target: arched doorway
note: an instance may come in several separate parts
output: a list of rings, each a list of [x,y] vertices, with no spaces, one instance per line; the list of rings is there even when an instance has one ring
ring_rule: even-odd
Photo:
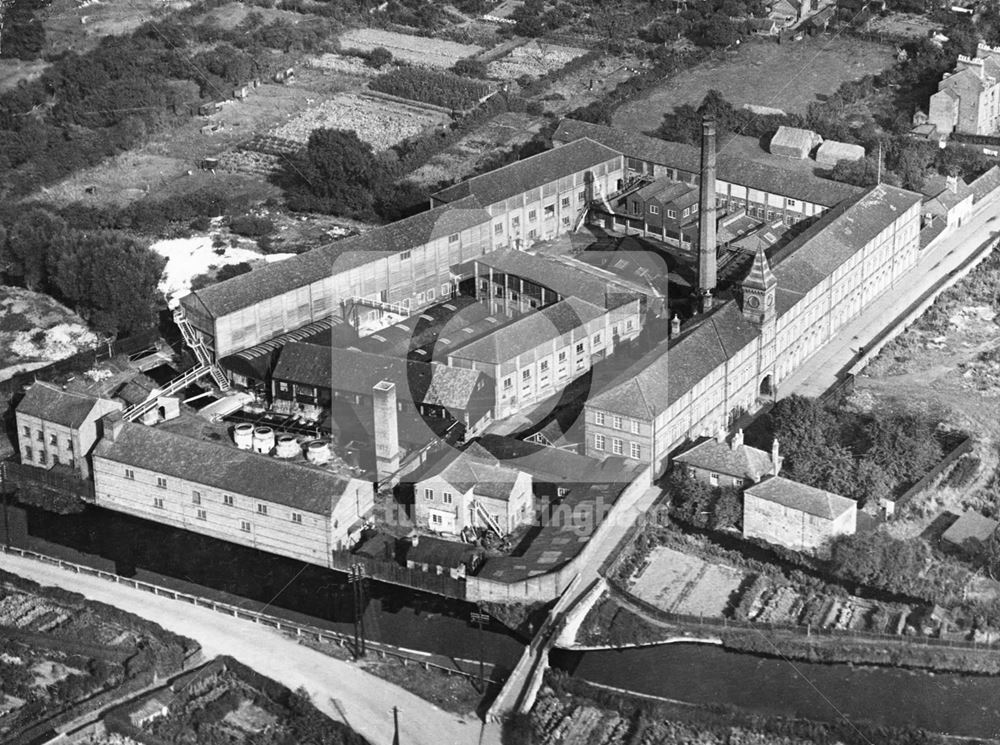
[[[773,394],[772,379],[770,374],[764,376],[760,383],[759,392],[760,396],[770,396]]]

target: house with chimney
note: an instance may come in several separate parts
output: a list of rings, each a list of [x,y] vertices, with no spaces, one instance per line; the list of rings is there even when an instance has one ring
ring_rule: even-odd
[[[974,56],[959,55],[955,68],[951,73],[946,73],[938,85],[938,91],[931,96],[927,122],[934,126],[939,134],[946,136],[952,132],[977,135],[992,135],[1000,131],[1000,46],[996,49],[980,42]]]
[[[728,441],[721,430],[717,436],[700,443],[678,455],[673,460],[675,467],[681,467],[694,478],[710,486],[731,486],[741,488],[752,485],[768,475],[778,475],[781,465],[778,442],[774,440],[770,453],[744,444],[742,429],[736,431]]]
[[[822,556],[828,555],[829,542],[838,536],[855,534],[857,525],[857,506],[854,500],[777,476],[771,476],[744,490],[743,531],[745,537],[755,538],[796,550],[810,552]]]
[[[698,245],[698,230],[699,190],[693,185],[677,182],[665,176],[654,182],[628,194],[619,208],[619,214],[624,213],[627,219],[626,227],[627,231],[636,230],[643,235],[658,238],[668,244],[692,249]]]

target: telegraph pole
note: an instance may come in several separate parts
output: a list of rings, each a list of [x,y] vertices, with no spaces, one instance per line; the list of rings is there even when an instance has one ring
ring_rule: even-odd
[[[355,654],[359,657],[364,657],[366,653],[365,641],[364,618],[365,596],[364,579],[365,581],[364,567],[359,562],[351,565],[348,580],[352,586],[353,592],[354,620]]]
[[[394,705],[393,709],[394,729],[394,735],[392,745],[401,745],[399,731],[399,716],[398,718],[399,711],[398,707]]]
[[[479,630],[479,679],[480,687],[485,691],[484,660],[483,635],[483,624],[488,624],[490,619],[489,615],[478,610],[470,614],[470,618],[471,622],[477,625]]]

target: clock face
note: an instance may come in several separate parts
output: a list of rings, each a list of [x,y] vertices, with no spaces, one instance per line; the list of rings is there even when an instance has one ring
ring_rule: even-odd
[[[759,308],[760,304],[760,299],[756,295],[752,295],[747,298],[747,305],[751,308],[755,308],[753,309]]]

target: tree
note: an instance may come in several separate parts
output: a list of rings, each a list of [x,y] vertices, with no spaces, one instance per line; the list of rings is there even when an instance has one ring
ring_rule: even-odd
[[[369,52],[367,59],[367,64],[374,68],[379,69],[393,62],[393,56],[389,50],[383,47],[376,47]]]
[[[913,483],[930,470],[942,457],[942,447],[935,434],[935,425],[923,417],[913,413],[883,414],[875,417],[866,428],[871,445],[867,456],[880,466],[888,477],[895,483]]]
[[[886,498],[892,493],[892,480],[882,467],[874,460],[869,457],[861,458],[856,464],[852,486],[843,493],[858,502],[860,507],[870,502],[877,503],[881,500]]]
[[[686,469],[679,468],[672,471],[668,479],[667,490],[670,496],[670,502],[672,510],[678,519],[699,527],[708,527],[712,522],[711,518],[716,500],[716,496],[712,487],[691,475]]]
[[[742,526],[743,506],[743,497],[741,488],[731,486],[717,488],[718,494],[714,505],[712,517],[712,527],[717,530]]]
[[[466,77],[481,79],[487,77],[487,64],[481,60],[468,58],[470,59],[461,59],[456,62],[451,70],[456,74]]]
[[[820,480],[818,467],[829,450],[828,434],[835,429],[835,421],[831,414],[816,400],[796,395],[779,400],[769,415],[775,437],[779,442],[784,454],[784,470],[789,473],[791,478],[810,484]]]
[[[840,160],[827,175],[833,180],[857,186],[868,187],[873,186],[877,183],[879,167],[876,159],[871,157],[865,157],[856,161]]]
[[[290,204],[293,208],[310,209],[354,217],[371,217],[377,193],[389,179],[383,164],[375,155],[370,145],[360,140],[355,132],[351,131],[322,128],[313,131],[303,153],[290,161],[288,173],[295,183]]]
[[[721,14],[714,14],[705,19],[692,39],[697,45],[718,48],[728,47],[737,43],[740,39],[740,34],[738,26],[726,16]]]
[[[7,241],[7,271],[9,275],[20,280],[28,289],[35,290],[42,289],[48,277],[51,247],[66,235],[67,228],[65,222],[59,217],[41,208],[30,209],[11,226]]]

